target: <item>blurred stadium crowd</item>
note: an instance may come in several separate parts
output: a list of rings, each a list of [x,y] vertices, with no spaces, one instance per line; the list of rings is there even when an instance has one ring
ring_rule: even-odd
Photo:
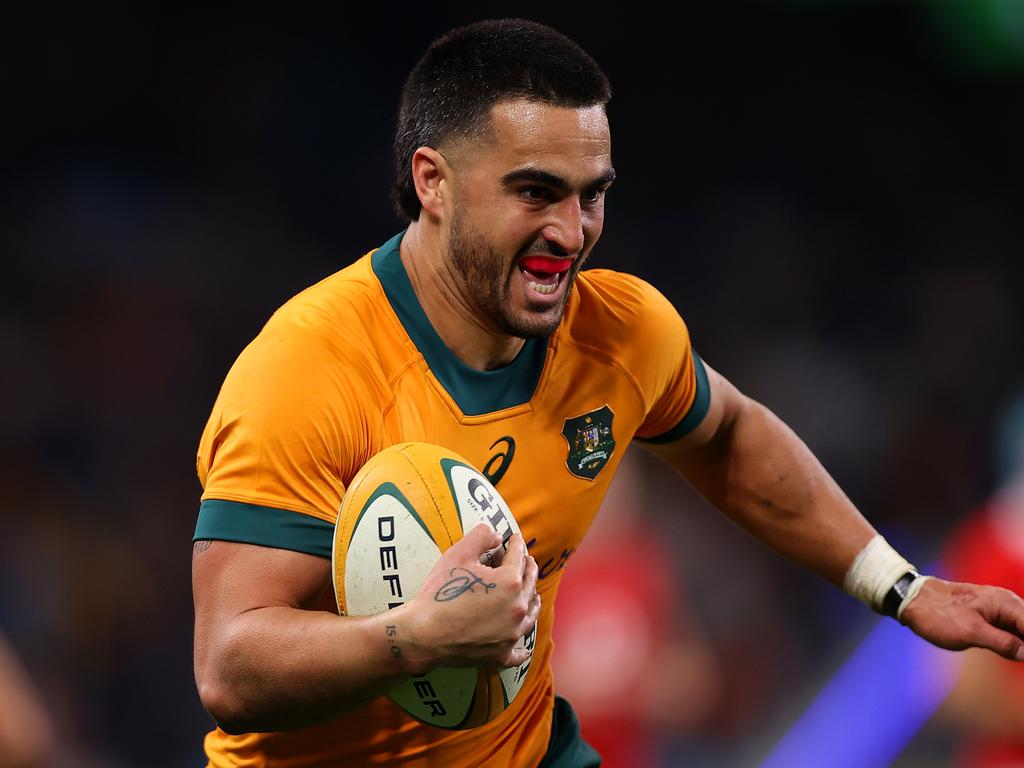
[[[197,766],[209,719],[199,706],[192,677],[189,555],[199,491],[192,460],[201,429],[228,365],[280,302],[392,236],[401,226],[388,207],[391,132],[401,81],[432,37],[458,23],[511,11],[486,1],[469,14],[443,5],[411,11],[402,20],[345,13],[333,19],[279,18],[251,10],[156,13],[140,6],[42,9],[0,25],[4,119],[0,121],[0,336],[6,372],[0,379],[0,475],[7,499],[0,538],[0,625],[35,680],[56,727],[59,766]],[[554,25],[580,42],[608,72],[616,93],[609,108],[618,178],[594,263],[637,273],[661,288],[680,308],[702,357],[793,426],[890,541],[919,564],[934,560],[953,525],[991,493],[998,479],[991,436],[1001,406],[1024,384],[1022,279],[1024,239],[1024,12],[1018,3],[989,1],[958,4],[804,2],[692,8],[684,25],[671,25],[634,7],[585,14],[540,3],[511,10]],[[710,511],[667,470],[638,458],[618,500],[655,526],[679,603],[658,631],[681,640],[673,667],[682,688],[653,708],[681,715],[653,725],[655,758],[705,766],[746,765],[775,738],[873,620],[855,601],[776,558]],[[950,759],[952,732],[931,724],[901,758],[907,766]]]

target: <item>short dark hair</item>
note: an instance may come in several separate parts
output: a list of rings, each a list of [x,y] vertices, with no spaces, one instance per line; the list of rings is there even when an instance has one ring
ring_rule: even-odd
[[[606,104],[612,95],[609,81],[596,63],[580,46],[561,33],[545,25],[521,19],[486,20],[455,29],[434,41],[409,75],[403,88],[394,143],[395,180],[391,192],[396,211],[401,217],[416,221],[422,208],[412,181],[411,162],[414,151],[421,146],[438,147],[450,138],[478,136],[490,126],[490,109],[498,102],[522,97],[558,107],[579,108]]]

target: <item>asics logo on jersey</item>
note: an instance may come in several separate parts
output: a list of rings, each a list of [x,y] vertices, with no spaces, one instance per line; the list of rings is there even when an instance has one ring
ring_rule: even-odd
[[[501,443],[505,448],[489,458],[481,473],[496,487],[509,468],[515,453],[515,440],[510,436],[504,436],[495,441],[489,448],[493,449]]]

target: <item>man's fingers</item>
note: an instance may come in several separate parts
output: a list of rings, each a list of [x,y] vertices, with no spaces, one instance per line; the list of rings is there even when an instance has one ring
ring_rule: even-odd
[[[516,646],[510,653],[508,663],[504,665],[507,668],[512,668],[517,667],[526,662],[532,655],[532,650],[527,648],[524,646]]]
[[[475,558],[481,558],[490,550],[501,544],[501,536],[490,526],[485,523],[480,523],[472,528],[462,539],[463,546],[470,548]],[[486,562],[486,560],[481,560],[481,562]]]
[[[1005,658],[1017,661],[1024,661],[1024,600],[1011,591],[1000,588],[988,588],[986,599],[980,611],[986,622],[978,632],[984,638],[979,644],[992,650]]]
[[[527,555],[524,561],[523,580],[523,584],[524,590],[531,592],[535,591],[538,578],[539,568],[535,559],[531,556]]]
[[[494,568],[499,567],[503,561],[504,554],[504,550],[503,546],[499,544],[481,555],[479,559],[482,564]]]
[[[530,603],[527,614],[520,626],[523,630],[523,635],[528,634],[531,629],[535,626],[539,616],[541,604],[541,599],[538,593],[534,593]]]
[[[989,604],[985,612],[991,623],[1024,641],[1024,600],[1010,590],[999,588],[993,588]]]
[[[533,647],[518,643],[510,650],[508,663],[503,666],[510,667],[515,667],[522,664],[532,657],[533,653]],[[535,627],[535,622],[526,625],[523,634],[524,637],[530,633]]]
[[[500,567],[504,568],[515,569],[522,575],[525,564],[526,552],[525,542],[520,534],[514,534],[508,541],[507,547]]]
[[[978,630],[978,634],[975,644],[980,647],[987,648],[1008,659],[1018,661],[1024,661],[1024,641],[1009,632],[997,628],[988,624],[982,624]]]

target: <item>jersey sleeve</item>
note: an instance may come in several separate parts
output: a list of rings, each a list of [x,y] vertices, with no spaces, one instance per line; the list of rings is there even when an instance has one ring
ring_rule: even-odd
[[[263,545],[330,557],[333,528],[346,483],[370,455],[371,433],[359,367],[319,336],[306,330],[287,327],[264,331],[238,358],[225,380],[203,434],[197,456],[197,471],[204,490],[194,539],[217,539]]]
[[[632,359],[630,365],[645,400],[646,416],[634,436],[637,441],[652,443],[666,443],[682,438],[698,426],[707,414],[710,403],[709,382],[703,362],[692,347],[688,328],[671,302],[655,288],[639,278],[628,277],[640,299],[633,325]]]

